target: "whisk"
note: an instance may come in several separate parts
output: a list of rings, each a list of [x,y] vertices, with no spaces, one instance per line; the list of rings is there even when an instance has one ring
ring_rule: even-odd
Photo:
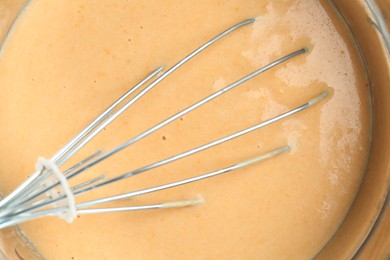
[[[78,215],[87,214],[168,208],[192,206],[203,202],[202,198],[197,198],[181,201],[175,201],[146,205],[114,207],[107,207],[106,204],[114,201],[118,201],[199,181],[258,163],[286,152],[290,149],[288,145],[276,148],[268,152],[221,169],[166,184],[138,190],[112,196],[85,201],[77,201],[78,196],[99,188],[145,172],[210,148],[254,131],[290,116],[308,108],[329,96],[327,91],[320,92],[317,96],[293,109],[247,128],[203,145],[109,179],[103,174],[71,187],[68,181],[101,162],[188,113],[233,89],[264,72],[299,55],[306,53],[307,49],[303,48],[286,55],[264,66],[230,84],[152,127],[121,144],[108,152],[98,151],[68,169],[61,171],[60,167],[112,122],[148,92],[185,63],[214,43],[242,27],[253,23],[256,19],[248,19],[237,24],[219,34],[192,52],[164,73],[162,67],[157,68],[117,100],[101,114],[50,159],[39,158],[36,167],[36,171],[22,184],[0,202],[0,228],[4,228],[30,220],[46,216],[57,216],[71,223]]]

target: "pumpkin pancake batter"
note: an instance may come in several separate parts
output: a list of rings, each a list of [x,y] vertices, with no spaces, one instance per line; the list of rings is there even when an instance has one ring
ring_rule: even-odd
[[[85,197],[97,198],[161,184],[225,167],[287,144],[291,146],[291,151],[262,163],[212,179],[128,200],[130,205],[194,198],[200,195],[206,200],[203,204],[187,208],[80,216],[71,225],[58,218],[44,218],[21,224],[22,228],[41,253],[49,259],[300,259],[313,257],[329,239],[342,221],[352,202],[364,171],[369,143],[370,126],[369,93],[366,75],[353,42],[345,26],[325,1],[268,0],[226,1],[170,1],[79,0],[69,1],[33,0],[17,23],[2,49],[0,59],[0,84],[2,89],[0,143],[1,190],[7,194],[32,173],[38,156],[50,157],[100,112],[149,72],[162,65],[169,67],[210,38],[236,23],[255,16],[256,22],[235,32],[214,45],[161,83],[76,156],[79,160],[101,148],[108,150],[200,99],[262,66],[293,51],[306,47],[309,52],[271,70],[176,121],[88,171],[85,178],[103,173],[112,177],[211,141],[277,115],[305,102],[327,88],[332,89],[333,95],[307,111],[250,134],[201,153],[93,192]]]

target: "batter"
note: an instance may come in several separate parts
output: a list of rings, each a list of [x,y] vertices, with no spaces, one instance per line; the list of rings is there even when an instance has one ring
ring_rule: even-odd
[[[101,148],[108,150],[200,99],[260,67],[295,50],[307,47],[309,52],[269,71],[164,128],[89,171],[86,177],[104,173],[112,177],[222,137],[291,109],[307,101],[327,88],[332,90],[333,95],[314,107],[293,117],[220,146],[91,193],[87,198],[98,198],[169,182],[227,166],[287,144],[292,147],[291,151],[260,164],[205,181],[129,200],[129,205],[194,198],[200,195],[206,200],[203,204],[188,208],[93,215],[82,215],[71,224],[57,218],[45,218],[22,224],[22,228],[46,259],[307,259],[313,257],[331,237],[342,221],[352,202],[364,171],[369,143],[370,126],[369,93],[366,75],[354,45],[346,28],[325,1],[303,0],[272,1],[268,0],[226,1],[170,1],[78,0],[70,1],[34,0],[19,20],[3,48],[0,57],[0,83],[2,90],[0,106],[0,147],[1,190],[7,194],[32,173],[38,156],[50,157],[100,112],[148,73],[162,65],[168,68],[207,40],[236,23],[256,16],[256,22],[241,29],[214,45],[160,84],[76,156],[75,162]]]

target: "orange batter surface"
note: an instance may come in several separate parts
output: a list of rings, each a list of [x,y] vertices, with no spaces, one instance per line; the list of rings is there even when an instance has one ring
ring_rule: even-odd
[[[177,0],[162,1],[86,0],[61,1],[53,0],[33,0],[14,28],[2,50],[0,58],[0,84],[1,88],[0,117],[0,185],[6,195],[32,173],[38,156],[50,157],[91,120],[117,98],[151,71],[162,65],[169,67],[210,38],[236,23],[256,16],[256,22],[237,31],[217,43],[161,83],[76,156],[74,162],[101,148],[108,150],[200,99],[277,58],[304,47],[309,48],[309,52],[269,71],[153,134],[85,173],[85,178],[103,173],[112,177],[216,139],[257,123],[300,105],[327,88],[333,89],[333,95],[314,107],[295,116],[220,146],[96,191],[79,199],[97,198],[165,183],[234,164],[283,145],[291,145],[291,151],[262,163],[209,180],[128,200],[130,205],[196,198],[199,194],[206,200],[203,204],[187,208],[80,216],[71,225],[58,218],[44,218],[23,224],[22,228],[44,256],[51,259],[306,259],[314,256],[332,236],[350,207],[364,172],[369,142],[370,124],[368,83],[356,50],[346,28],[326,3],[312,0],[183,1]]]

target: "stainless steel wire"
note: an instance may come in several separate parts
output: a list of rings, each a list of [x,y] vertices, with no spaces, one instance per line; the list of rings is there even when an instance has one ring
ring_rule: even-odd
[[[26,181],[0,202],[0,228],[3,228],[40,217],[49,216],[69,217],[70,208],[74,206],[74,211],[68,220],[72,221],[75,215],[153,209],[180,207],[195,205],[202,202],[201,198],[179,201],[167,202],[148,205],[113,207],[104,207],[104,204],[115,201],[122,200],[187,184],[230,172],[274,157],[289,150],[289,146],[285,145],[244,161],[236,163],[228,167],[174,182],[107,197],[94,199],[89,201],[77,202],[75,198],[88,192],[122,180],[148,171],[202,151],[252,132],[300,112],[312,106],[326,98],[329,94],[326,90],[321,92],[310,100],[286,112],[242,130],[189,150],[117,176],[109,179],[102,175],[90,179],[67,189],[68,181],[103,161],[190,112],[200,107],[272,68],[286,62],[295,57],[307,52],[306,48],[299,49],[280,58],[256,70],[162,121],[149,129],[133,137],[107,152],[100,150],[64,171],[64,180],[55,174],[59,168],[111,123],[163,80],[191,59],[216,42],[242,27],[253,23],[256,19],[248,19],[233,26],[219,34],[189,54],[165,72],[162,67],[157,68],[122,96],[110,106],[50,159],[52,166],[45,166],[40,168]],[[97,205],[97,208],[90,208]]]

